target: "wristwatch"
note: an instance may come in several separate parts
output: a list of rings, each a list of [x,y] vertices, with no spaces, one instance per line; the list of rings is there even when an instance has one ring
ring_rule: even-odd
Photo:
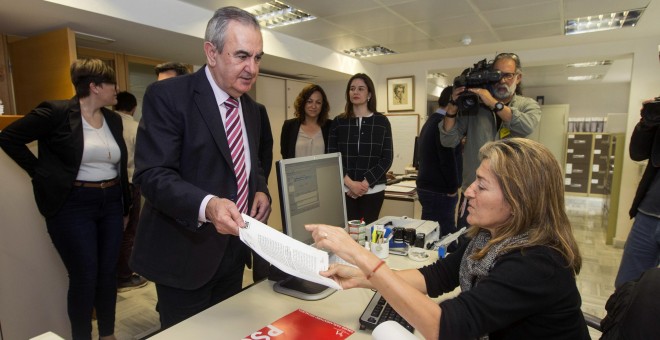
[[[497,102],[494,106],[492,110],[492,111],[496,113],[500,111],[504,108],[505,105],[501,102]]]
[[[447,112],[446,114],[445,112],[445,117],[451,118],[455,118],[456,117],[458,113],[450,114]]]

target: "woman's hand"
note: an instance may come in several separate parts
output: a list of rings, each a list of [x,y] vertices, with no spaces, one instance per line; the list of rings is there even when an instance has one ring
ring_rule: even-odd
[[[309,225],[304,225],[306,229],[311,232],[317,248],[326,250],[331,252],[348,262],[356,266],[356,259],[366,254],[375,256],[354,240],[351,237],[343,228],[328,225],[314,224]]]
[[[369,188],[369,183],[366,178],[362,180],[364,181],[359,182],[360,194],[360,196],[364,195],[368,192]]]
[[[321,275],[332,279],[340,285],[344,289],[348,289],[358,287],[367,287],[369,286],[365,276],[360,269],[350,266],[338,264],[332,264],[327,271],[320,272]]]
[[[347,193],[348,196],[355,199],[362,196],[367,193],[368,189],[369,189],[369,185],[366,179],[360,182],[354,181],[345,175],[344,183],[349,190]]]

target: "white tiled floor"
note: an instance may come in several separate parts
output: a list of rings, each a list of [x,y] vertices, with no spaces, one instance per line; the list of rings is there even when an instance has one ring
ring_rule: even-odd
[[[604,305],[607,299],[614,291],[613,285],[623,250],[605,244],[605,231],[601,224],[602,199],[581,197],[573,197],[567,196],[566,201],[567,210],[583,259],[582,271],[577,278],[577,284],[583,300],[582,310],[600,317],[605,315]],[[118,294],[116,325],[115,331],[118,340],[131,339],[141,339],[157,330],[159,326],[158,315],[155,309],[156,297],[154,284],[150,283],[146,287]],[[244,286],[252,284],[251,271],[246,270],[244,277]],[[593,339],[599,339],[600,333],[590,329]],[[97,337],[95,332],[93,338]]]

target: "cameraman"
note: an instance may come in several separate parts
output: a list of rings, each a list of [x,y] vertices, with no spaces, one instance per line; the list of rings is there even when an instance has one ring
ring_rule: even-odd
[[[630,141],[629,150],[631,159],[635,161],[649,160],[637,190],[629,213],[631,218],[635,219],[625,245],[621,262],[615,282],[617,288],[629,281],[637,279],[643,272],[650,268],[657,267],[660,262],[660,203],[660,170],[660,134],[657,129],[660,124],[660,97],[644,101],[640,121],[635,127]]]
[[[518,56],[513,53],[500,53],[494,59],[492,69],[501,73],[501,79],[497,82],[487,85],[488,88],[455,87],[444,120],[439,125],[441,144],[446,147],[456,147],[465,135],[466,139],[463,150],[463,179],[462,186],[463,192],[474,182],[476,175],[476,170],[480,163],[478,158],[479,150],[485,143],[499,139],[513,137],[525,137],[532,133],[540,120],[541,110],[537,102],[531,98],[523,97],[520,85],[522,74],[522,69]],[[478,107],[478,112],[471,114],[459,112],[456,101],[463,91],[468,91],[477,95],[481,103]],[[459,211],[458,229],[466,225],[466,215]]]

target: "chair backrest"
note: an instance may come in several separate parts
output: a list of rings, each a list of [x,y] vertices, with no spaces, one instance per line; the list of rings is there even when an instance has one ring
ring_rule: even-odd
[[[660,268],[652,268],[643,273],[638,280],[628,282],[617,289],[610,297],[605,306],[607,314],[600,323],[602,334],[601,340],[618,339],[655,339],[660,335],[660,323],[658,318],[660,314]]]

